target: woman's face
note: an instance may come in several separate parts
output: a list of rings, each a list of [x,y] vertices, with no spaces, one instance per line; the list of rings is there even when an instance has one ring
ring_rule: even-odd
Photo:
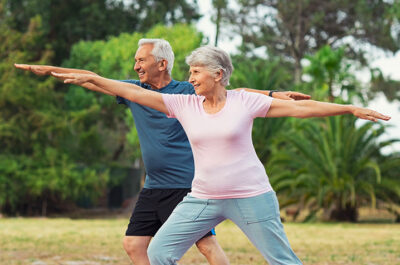
[[[206,67],[202,66],[191,66],[189,72],[190,70],[190,74],[189,81],[194,87],[196,94],[200,95],[204,95],[209,93],[213,91],[215,86],[217,82],[215,75],[210,72]]]

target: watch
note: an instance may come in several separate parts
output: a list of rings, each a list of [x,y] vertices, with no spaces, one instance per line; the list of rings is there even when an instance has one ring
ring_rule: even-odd
[[[268,96],[272,97],[272,94],[275,92],[279,92],[276,90],[270,90]]]

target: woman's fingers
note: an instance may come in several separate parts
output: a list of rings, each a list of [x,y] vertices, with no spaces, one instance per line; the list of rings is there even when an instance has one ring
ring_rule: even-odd
[[[391,117],[386,115],[384,115],[376,111],[371,110],[367,109],[360,109],[360,110],[356,116],[363,119],[370,120],[375,122],[379,120],[378,119],[387,121],[391,119]]]

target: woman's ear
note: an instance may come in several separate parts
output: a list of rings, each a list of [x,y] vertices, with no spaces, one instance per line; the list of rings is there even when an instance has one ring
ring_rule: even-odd
[[[223,70],[221,69],[215,73],[215,81],[218,82],[222,80],[223,76]]]

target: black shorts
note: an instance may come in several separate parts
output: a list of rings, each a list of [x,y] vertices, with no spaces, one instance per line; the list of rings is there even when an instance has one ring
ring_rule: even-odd
[[[190,189],[144,189],[140,193],[134,209],[126,232],[126,236],[154,236],[161,226],[168,218],[174,209],[190,191]],[[215,231],[213,228],[212,231],[208,232],[204,237],[215,235]]]

